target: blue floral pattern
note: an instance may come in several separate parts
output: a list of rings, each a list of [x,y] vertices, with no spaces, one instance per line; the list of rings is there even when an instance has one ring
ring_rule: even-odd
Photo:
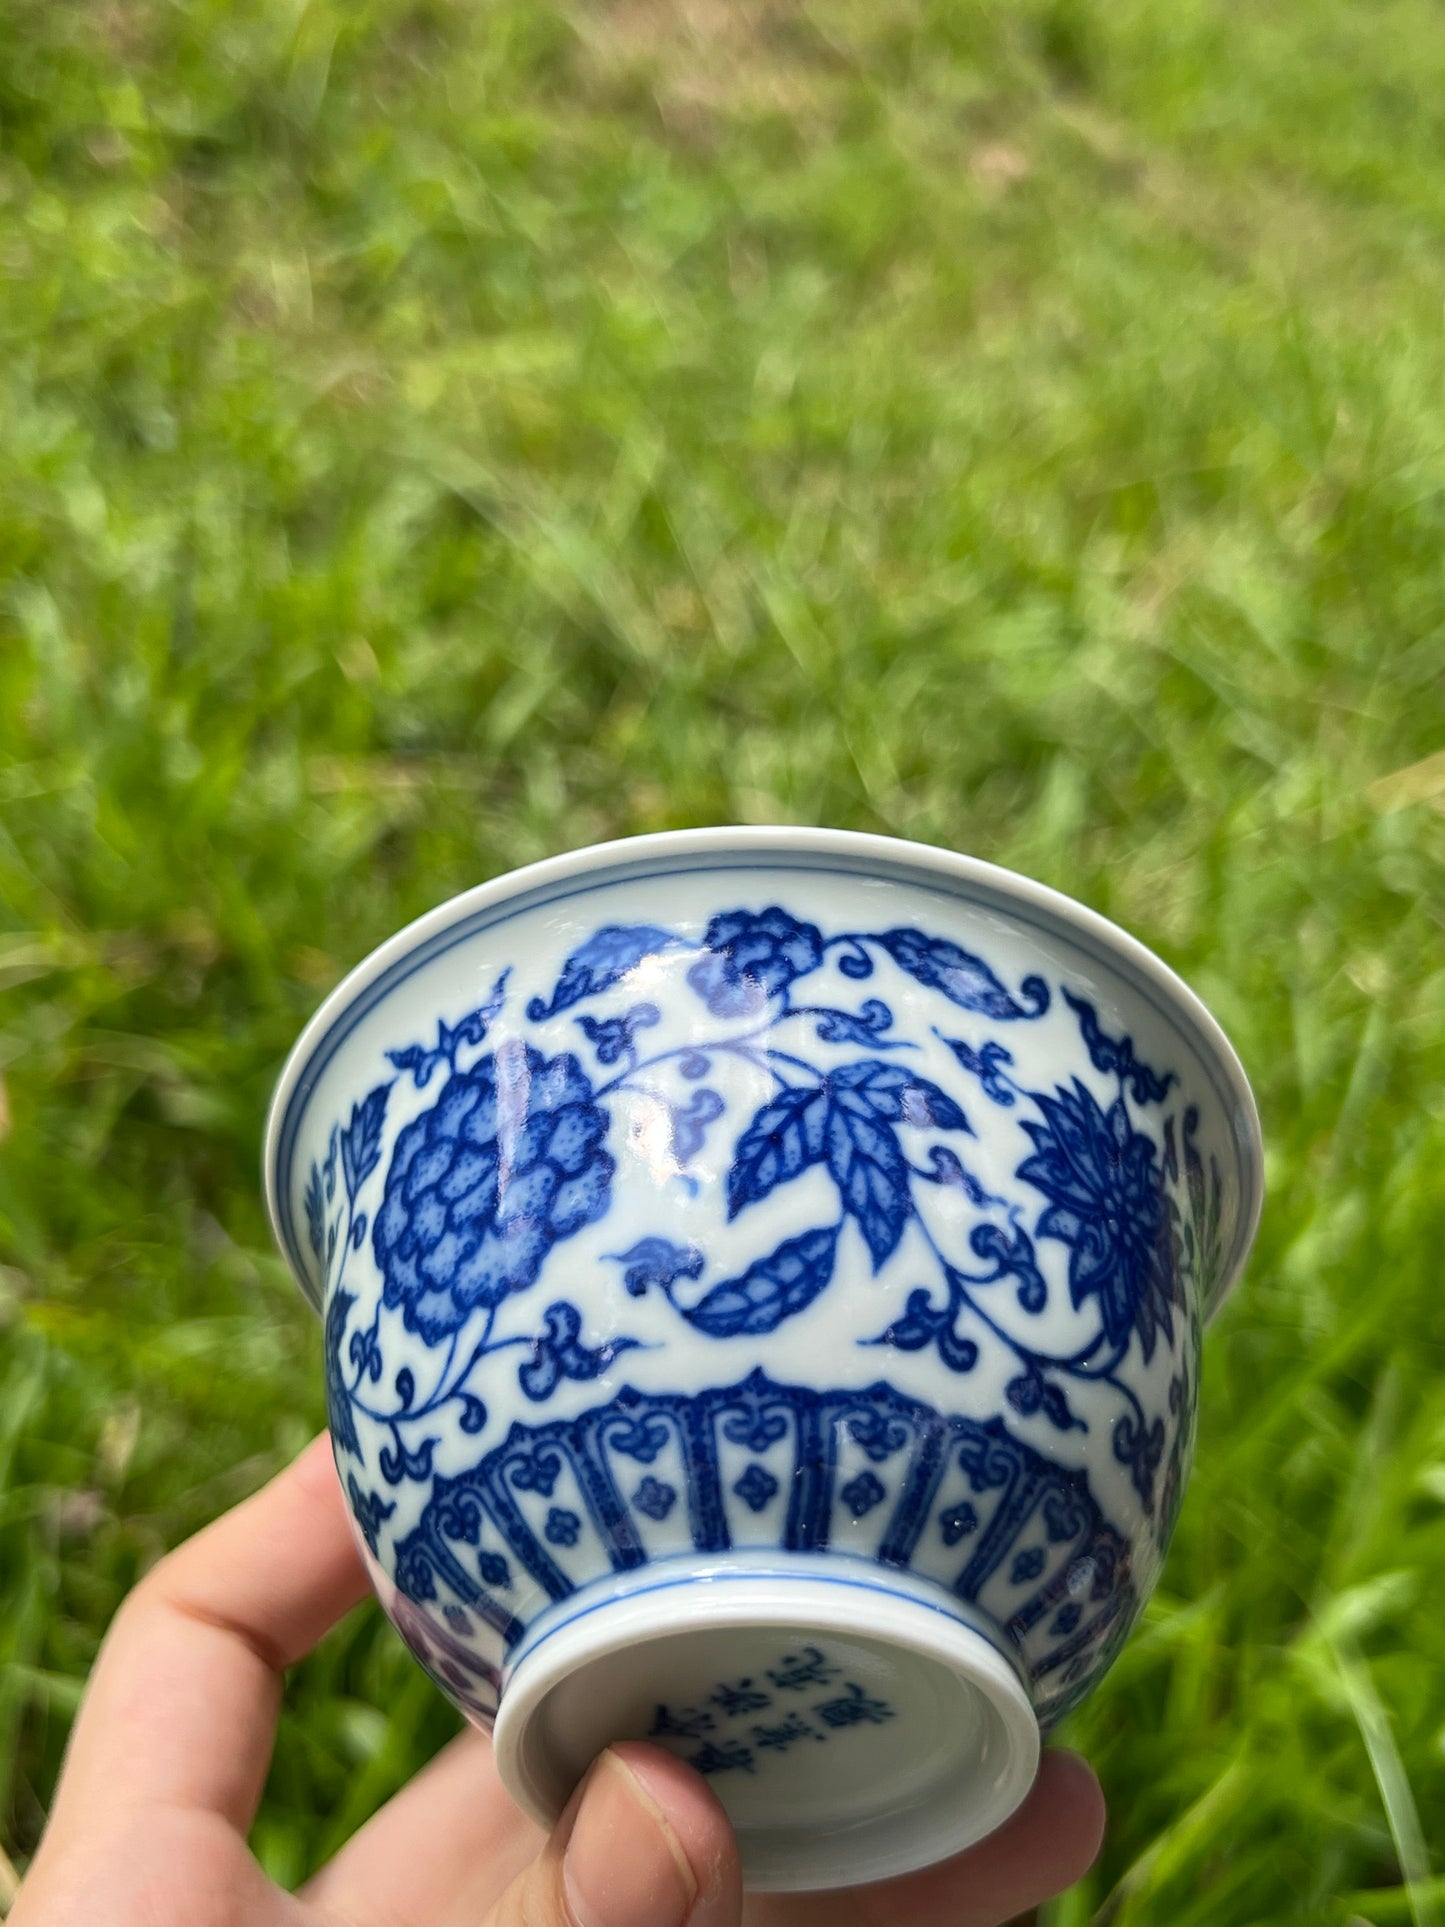
[[[725,1017],[751,1016],[763,1008],[768,1000],[817,968],[824,954],[821,930],[775,905],[758,914],[736,909],[714,917],[708,925],[699,960],[689,969],[688,980],[714,1014]]]
[[[1122,1094],[1105,1111],[1077,1078],[1069,1089],[1036,1098],[1043,1121],[1023,1123],[1037,1150],[1019,1166],[1018,1174],[1052,1202],[1038,1220],[1037,1235],[1059,1240],[1069,1248],[1069,1287],[1076,1308],[1096,1295],[1108,1344],[1117,1348],[1127,1343],[1131,1326],[1137,1330],[1146,1362],[1152,1356],[1157,1333],[1173,1341],[1173,1309],[1181,1300],[1177,1232],[1170,1215],[1164,1174],[1153,1139],[1132,1127]]]
[[[484,1049],[509,999],[505,971],[478,1009],[439,1029],[438,1043],[390,1050],[391,1062],[421,1089],[445,1066],[439,1096],[397,1131],[371,1235],[384,1302],[429,1346],[452,1342],[480,1315],[479,1337],[427,1401],[399,1380],[383,1477],[426,1478],[431,1456],[419,1423],[455,1398],[464,1429],[482,1430],[487,1409],[467,1380],[492,1349],[497,1308],[536,1285],[553,1249],[608,1213],[615,1162],[608,1145],[616,1102],[657,1088],[648,1077],[669,1061],[693,1091],[669,1102],[671,1151],[680,1169],[701,1151],[727,1105],[703,1079],[714,1054],[729,1053],[770,1070],[777,1088],[735,1135],[725,1186],[730,1219],[818,1168],[832,1181],[838,1215],[760,1252],[743,1270],[708,1281],[706,1253],[652,1233],[617,1254],[630,1295],[661,1291],[694,1330],[716,1339],[762,1336],[807,1310],[833,1281],[844,1229],[854,1227],[876,1273],[893,1260],[910,1228],[933,1248],[937,1285],[917,1287],[875,1342],[910,1352],[930,1347],[959,1376],[975,1369],[983,1337],[1006,1343],[1018,1362],[1006,1391],[1013,1410],[1064,1432],[1085,1427],[1069,1398],[1070,1378],[1113,1383],[1124,1402],[1113,1445],[1146,1502],[1153,1504],[1166,1429],[1118,1376],[1133,1339],[1147,1365],[1159,1340],[1173,1344],[1185,1267],[1201,1272],[1218,1203],[1190,1142],[1194,1113],[1163,1119],[1162,1142],[1135,1121],[1129,1106],[1161,1107],[1176,1079],[1145,1064],[1129,1038],[1110,1035],[1086,997],[1061,987],[1093,1066],[1118,1081],[1107,1105],[1079,1079],[1049,1092],[1020,1085],[1006,1044],[939,1035],[988,1103],[1033,1109],[1021,1124],[1033,1147],[1014,1175],[1043,1201],[1034,1221],[979,1182],[955,1147],[975,1132],[961,1099],[888,1053],[905,1048],[886,1000],[870,996],[856,1008],[796,1001],[796,990],[834,955],[843,979],[866,979],[884,957],[950,1006],[1005,1023],[1035,1022],[1052,1007],[1048,984],[1029,976],[1014,994],[986,962],[954,942],[908,927],[825,937],[820,927],[776,905],[713,915],[700,942],[658,925],[605,925],[570,954],[549,996],[527,1000],[527,1019],[542,1023],[621,986],[645,961],[692,950],[686,982],[714,1018],[753,1027],[643,1059],[637,1038],[661,1019],[647,1000],[605,1017],[583,1010],[574,1018],[599,1066],[594,1077],[572,1049],[550,1053],[516,1036]],[[350,1381],[341,1352],[355,1295],[340,1289],[347,1256],[368,1231],[357,1198],[379,1163],[391,1085],[379,1085],[355,1106],[311,1175],[305,1202],[311,1247],[332,1278],[327,1337],[328,1380],[338,1445],[359,1454],[355,1418],[381,1373],[376,1327],[349,1332]],[[1098,1336],[1070,1357],[1038,1350],[991,1306],[1004,1285],[1027,1316],[1042,1313],[1049,1298],[1036,1240],[1064,1245],[1072,1306],[1098,1306]],[[562,1381],[593,1378],[634,1339],[586,1346],[575,1305],[552,1303],[518,1373],[526,1396],[545,1401]],[[918,1205],[920,1185],[958,1190],[986,1216],[970,1230],[966,1255],[939,1248]],[[868,1046],[848,1062],[825,1065],[771,1041],[789,1021],[805,1021],[822,1044]],[[1184,1221],[1176,1198],[1182,1143],[1191,1207]]]
[[[960,1382],[1002,1353],[1008,1420],[1038,1445],[1086,1431],[1109,1394],[1110,1449],[1162,1545],[1184,1486],[1194,1388],[1178,1355],[1192,1280],[1196,1303],[1220,1267],[1220,1175],[1195,1147],[1198,1115],[1175,1098],[1176,1073],[1150,1065],[1077,988],[1028,975],[1015,985],[961,944],[910,926],[833,932],[776,903],[718,911],[698,936],[657,923],[605,924],[573,948],[553,980],[524,997],[504,970],[477,1008],[385,1054],[393,1071],[339,1118],[304,1187],[306,1235],[326,1290],[325,1359],[331,1430],[371,1550],[399,1537],[403,1487],[436,1483],[436,1450],[448,1428],[491,1442],[498,1370],[537,1408],[642,1349],[637,1300],[704,1340],[744,1348],[811,1312],[842,1274],[888,1306],[860,1340],[880,1360],[928,1351]],[[657,1153],[685,1186],[706,1165],[721,1173],[732,1261],[644,1219],[587,1259],[615,1267],[616,1313],[594,1334],[566,1292],[565,1246],[612,1213],[620,1150],[643,1105],[661,1124]],[[592,1526],[556,1483],[564,1460],[542,1448],[508,1461],[507,1489],[544,1501],[534,1526],[498,1511],[507,1552],[471,1541],[491,1626],[508,1625],[514,1558],[554,1589],[560,1561]],[[656,1416],[618,1429],[616,1448],[651,1470],[615,1498],[639,1520],[617,1544],[624,1564],[641,1557],[639,1532],[688,1517],[700,1545],[692,1476],[661,1469],[673,1435]],[[715,1502],[772,1521],[802,1503],[763,1459],[785,1437],[785,1417],[762,1402],[731,1413],[724,1436],[754,1457],[732,1466]],[[970,1597],[987,1543],[1004,1529],[984,1508],[995,1444],[970,1472],[970,1498],[931,1489],[908,1542],[970,1557],[957,1586]],[[839,1486],[840,1522],[888,1521],[892,1459],[912,1434],[876,1413],[851,1413],[845,1433],[872,1463]],[[1044,1546],[1014,1546],[1011,1583],[1042,1586],[1064,1687],[1098,1662],[1101,1634],[1073,1650],[1090,1621],[1059,1595]],[[1038,1089],[1019,1070],[1013,1043],[1044,1018],[1070,1026],[1093,1075]],[[936,1009],[925,1076],[920,1035],[902,1035],[886,990],[901,971]],[[977,1157],[979,1122],[995,1106],[1023,1145],[1007,1175]],[[695,1018],[685,1042],[673,1041],[661,995],[636,995],[663,972],[685,982]],[[1127,1557],[1099,1527],[1097,1554],[1117,1614],[1128,1602]],[[780,1192],[807,1201],[781,1237],[746,1234]],[[397,1577],[419,1608],[435,1575],[411,1540]],[[347,1269],[369,1242],[380,1284],[368,1298]],[[456,1626],[427,1657],[457,1685]],[[407,1364],[388,1367],[387,1317],[410,1333]],[[1066,1298],[1071,1321],[1043,1315]]]
[[[761,1512],[769,1505],[779,1490],[778,1480],[760,1463],[752,1462],[732,1488],[753,1512]]]
[[[396,1141],[372,1238],[388,1308],[402,1307],[407,1325],[429,1343],[451,1336],[478,1307],[489,1308],[535,1282],[549,1250],[604,1213],[615,1163],[603,1146],[609,1123],[573,1053],[547,1059],[535,1048],[511,1039],[465,1071],[454,1072],[434,1105],[402,1129]]]
[[[753,1772],[756,1752],[785,1752],[800,1741],[824,1745],[840,1731],[882,1723],[896,1716],[893,1707],[853,1679],[827,1697],[780,1706],[776,1691],[822,1685],[839,1677],[842,1668],[831,1663],[824,1649],[809,1647],[805,1654],[780,1654],[779,1666],[766,1672],[771,1691],[750,1678],[720,1682],[700,1705],[657,1705],[649,1738],[704,1744],[681,1755],[698,1771],[710,1776],[725,1771]]]
[[[1041,1716],[1052,1721],[1066,1711],[1139,1608],[1129,1543],[1109,1522],[1079,1471],[1060,1468],[992,1420],[947,1417],[879,1382],[861,1391],[787,1385],[754,1371],[744,1380],[692,1394],[644,1394],[625,1384],[610,1400],[576,1418],[550,1418],[510,1432],[463,1474],[437,1478],[418,1523],[395,1544],[395,1578],[408,1600],[445,1618],[448,1605],[462,1607],[507,1654],[526,1636],[515,1583],[499,1592],[476,1553],[497,1532],[545,1603],[564,1602],[595,1580],[598,1565],[624,1575],[648,1564],[646,1529],[655,1520],[659,1490],[636,1478],[629,1446],[640,1432],[688,1441],[688,1480],[666,1511],[687,1544],[704,1558],[756,1546],[766,1552],[841,1549],[888,1568],[907,1568],[995,1618],[1030,1676]],[[802,1696],[817,1686],[843,1690],[825,1650],[805,1645],[736,1690]],[[716,1732],[715,1703],[671,1711],[666,1737],[696,1739]],[[864,1438],[896,1441],[888,1456],[846,1478],[843,1452]],[[776,1471],[753,1459],[736,1474],[735,1447],[766,1432]],[[1067,1638],[1047,1631],[1063,1606],[1076,1606]],[[539,1491],[546,1503],[533,1513],[518,1510],[516,1491]],[[585,1496],[577,1506],[549,1500],[565,1487]],[[940,1491],[961,1487],[969,1494],[939,1507]]]

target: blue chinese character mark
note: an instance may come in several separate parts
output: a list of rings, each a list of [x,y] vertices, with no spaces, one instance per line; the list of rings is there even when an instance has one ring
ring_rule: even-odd
[[[725,1740],[720,1742],[708,1742],[688,1758],[688,1762],[697,1772],[710,1776],[727,1770],[740,1770],[749,1774],[754,1771],[752,1751],[739,1741]]]
[[[894,1709],[885,1702],[868,1694],[858,1682],[848,1682],[839,1697],[817,1704],[812,1710],[831,1728],[838,1729],[863,1724],[879,1725],[894,1717]]]
[[[822,1649],[808,1644],[798,1653],[785,1656],[776,1669],[769,1669],[767,1675],[777,1690],[800,1691],[814,1685],[824,1685],[840,1676],[840,1668],[830,1662]]]
[[[732,1717],[764,1710],[772,1703],[771,1695],[757,1688],[751,1678],[744,1678],[736,1682],[720,1684],[710,1696],[710,1703],[716,1705],[725,1716]]]
[[[794,1709],[782,1721],[772,1724],[756,1724],[751,1729],[751,1737],[755,1747],[762,1751],[785,1752],[795,1744],[806,1739],[820,1744],[828,1737]]]
[[[696,1740],[713,1731],[715,1726],[714,1716],[703,1708],[671,1708],[663,1704],[657,1704],[653,1722],[648,1734],[648,1738]]]

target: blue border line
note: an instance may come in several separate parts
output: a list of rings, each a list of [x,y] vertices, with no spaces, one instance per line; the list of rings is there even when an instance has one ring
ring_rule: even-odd
[[[1126,982],[1189,1047],[1226,1116],[1233,1120],[1238,1109],[1233,1093],[1220,1085],[1209,1053],[1179,1020],[1177,1006],[1161,1004],[1154,986],[1137,973],[1131,960],[1096,943],[1061,919],[1040,915],[1002,893],[957,888],[906,863],[810,861],[806,851],[785,858],[723,854],[661,868],[638,858],[629,869],[591,875],[554,891],[543,888],[504,904],[480,910],[434,934],[367,985],[320,1039],[291,1092],[278,1137],[275,1162],[277,1199],[285,1257],[309,1300],[316,1302],[304,1284],[306,1270],[295,1231],[290,1170],[301,1119],[315,1087],[346,1037],[399,985],[454,947],[531,911],[643,880],[658,880],[710,871],[778,872],[895,880],[948,900],[991,910],[1018,924],[1037,929],[1090,958]],[[1241,1195],[1240,1225],[1252,1221],[1256,1204],[1253,1162],[1240,1157],[1235,1143]]]
[[[842,1588],[881,1594],[894,1602],[901,1598],[989,1641],[1015,1673],[1027,1694],[1030,1682],[1021,1660],[953,1606],[918,1597],[909,1589],[831,1573],[798,1572],[786,1567],[760,1567],[746,1571],[705,1575],[695,1571],[639,1588],[619,1591],[585,1606],[549,1627],[531,1645],[524,1642],[509,1660],[501,1692],[520,1667],[555,1635],[600,1611],[657,1593],[683,1587],[718,1586],[761,1580],[798,1580],[810,1584],[824,1583]],[[910,1574],[912,1586],[932,1584]],[[858,1628],[858,1637],[873,1637],[866,1628]]]

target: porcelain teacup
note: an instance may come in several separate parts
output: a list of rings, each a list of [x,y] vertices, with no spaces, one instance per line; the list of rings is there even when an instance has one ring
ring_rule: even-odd
[[[885,1878],[954,1852],[998,1826],[1028,1792],[1046,1732],[1108,1669],[1156,1581],[1191,1463],[1203,1324],[1242,1267],[1261,1205],[1260,1127],[1241,1064],[1204,1006],[1154,955],[1105,919],[1039,884],[944,850],[833,830],[692,830],[608,844],[531,866],[456,897],[383,944],[327,998],[287,1061],[269,1119],[265,1178],[278,1241],[323,1321],[328,1410],[338,1467],[381,1600],[422,1664],[471,1719],[494,1728],[501,1774],[527,1812],[549,1822],[600,1747],[625,1735],[654,1739],[705,1773],[730,1812],[753,1886],[796,1889]]]

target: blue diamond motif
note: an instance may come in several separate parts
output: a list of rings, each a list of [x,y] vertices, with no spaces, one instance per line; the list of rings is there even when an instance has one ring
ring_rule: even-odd
[[[734,1492],[755,1512],[761,1512],[775,1496],[779,1488],[777,1479],[760,1463],[752,1462],[733,1486]]]
[[[1010,1576],[1011,1584],[1018,1585],[1029,1582],[1039,1577],[1047,1561],[1043,1547],[1035,1547],[1019,1553],[1014,1561]]]
[[[1069,1602],[1060,1609],[1049,1629],[1051,1634],[1065,1636],[1073,1632],[1079,1623],[1082,1613],[1082,1607],[1076,1602]]]
[[[861,1518],[883,1501],[886,1495],[886,1490],[879,1478],[872,1471],[864,1470],[841,1488],[841,1497],[855,1518]]]
[[[505,1558],[494,1552],[484,1552],[479,1557],[478,1564],[480,1575],[484,1583],[490,1586],[501,1588],[509,1587],[511,1583],[510,1568]]]
[[[566,1508],[554,1506],[549,1510],[543,1534],[551,1544],[567,1547],[575,1546],[580,1532],[581,1521],[577,1514]]]
[[[978,1516],[972,1505],[965,1500],[939,1514],[940,1532],[945,1545],[953,1546],[977,1528]]]
[[[642,1512],[659,1522],[666,1518],[674,1505],[677,1495],[674,1487],[668,1483],[650,1475],[644,1478],[633,1495],[632,1503]]]

